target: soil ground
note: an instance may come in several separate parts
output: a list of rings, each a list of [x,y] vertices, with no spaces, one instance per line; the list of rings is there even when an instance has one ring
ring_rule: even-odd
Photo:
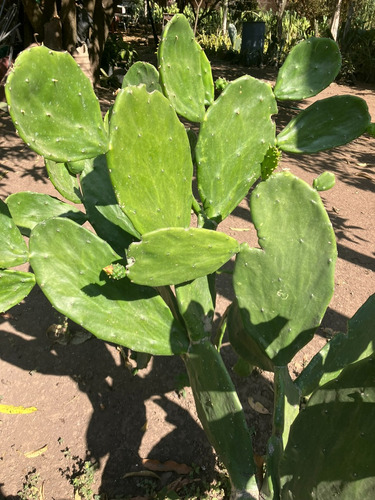
[[[200,473],[212,477],[216,462],[216,458],[201,428],[195,412],[193,399],[189,388],[182,394],[177,392],[178,381],[185,368],[179,358],[154,358],[147,369],[133,377],[117,347],[92,338],[84,343],[63,345],[46,333],[51,325],[63,321],[49,304],[39,289],[35,289],[23,302],[0,317],[0,403],[37,407],[37,412],[25,415],[0,415],[0,498],[39,498],[65,500],[74,498],[72,481],[85,460],[97,461],[98,467],[93,484],[94,493],[103,493],[103,498],[142,494],[142,490],[137,488],[140,477],[125,477],[126,473],[144,470],[142,459],[171,460],[189,465],[199,464]],[[375,139],[365,135],[350,144],[330,151],[308,156],[284,155],[279,168],[289,170],[311,184],[315,177],[326,170],[336,173],[335,188],[321,194],[336,233],[339,256],[336,271],[334,296],[322,323],[313,340],[291,363],[291,372],[295,375],[335,332],[346,330],[346,322],[375,290],[375,231],[374,226],[375,204]],[[42,159],[29,150],[17,136],[8,115],[1,111],[0,120],[0,196],[4,200],[10,193],[27,190],[59,196],[48,180]],[[258,371],[244,380],[233,374],[254,439],[256,452],[262,455],[271,428],[272,376]],[[257,242],[251,226],[246,200],[219,227],[241,241]],[[275,73],[270,69],[253,69],[213,60],[214,76],[232,79],[246,73],[274,82]],[[375,118],[375,95],[373,85],[344,86],[333,83],[318,98],[339,94],[354,94],[366,100],[371,116]],[[232,296],[230,281],[223,276],[218,282],[219,299],[216,313],[219,320]],[[39,486],[43,486],[43,497],[16,495],[30,480],[34,470],[39,474]],[[285,124],[296,111],[292,107],[305,107],[315,99],[309,99],[282,109],[276,123]],[[159,488],[175,479],[177,475],[169,471],[160,474]],[[111,91],[102,89],[99,94],[104,109],[113,98]],[[233,365],[235,357],[225,342],[222,352],[229,366]],[[266,409],[261,414],[249,402],[249,395]],[[149,59],[154,57],[152,47],[145,51]],[[44,452],[30,457],[29,453],[42,448]]]

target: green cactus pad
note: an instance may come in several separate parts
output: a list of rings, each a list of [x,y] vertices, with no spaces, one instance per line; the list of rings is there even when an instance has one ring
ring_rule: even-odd
[[[168,100],[159,91],[149,94],[144,87],[128,87],[120,92],[116,99],[110,124],[110,149],[107,158],[110,175],[117,199],[121,208],[129,218],[137,231],[142,234],[163,227],[189,227],[191,216],[192,178],[193,170],[189,142],[184,127],[177,117]]]
[[[280,100],[298,100],[313,96],[317,94],[333,82],[339,71],[341,66],[341,55],[337,44],[332,39],[312,37],[301,42],[292,49],[279,71],[274,90],[276,98]]]
[[[212,78],[209,74],[211,70],[207,61],[201,54],[202,50],[195,40],[194,35],[189,23],[183,14],[176,14],[165,28],[159,46],[158,59],[161,85],[164,93],[168,98],[178,114],[193,122],[201,122],[205,114],[205,102],[210,100],[209,96],[213,96],[213,87]]]
[[[260,175],[260,165],[269,147],[275,142],[275,126],[271,119],[271,115],[277,112],[276,102],[270,86],[249,76],[243,76],[229,84],[207,112],[205,119],[202,124],[196,148],[196,157],[198,168],[197,173],[199,193],[204,205],[204,209],[208,217],[222,220],[234,209],[247,193],[251,186]]]
[[[233,498],[259,498],[255,478],[255,466],[253,458],[252,442],[241,404],[227,370],[219,353],[209,340],[192,344],[188,353],[183,357],[187,370],[192,388],[198,415],[208,439],[214,447],[229,474],[234,489],[241,491],[245,490],[254,496],[233,496]]]
[[[237,257],[234,275],[234,286],[245,329],[249,337],[256,341],[275,365],[284,366],[291,360],[297,351],[310,341],[323,316],[333,294],[335,261],[337,254],[334,233],[329,219],[318,193],[303,181],[287,172],[272,175],[267,181],[259,184],[252,194],[250,203],[253,222],[256,228],[261,249],[249,248],[247,244],[243,244]]]
[[[370,117],[367,105],[365,101],[359,97],[347,95],[329,97],[319,101],[317,101],[301,112],[293,119],[287,125],[277,137],[277,146],[284,151],[294,153],[314,153],[342,145],[347,143],[355,139],[365,132],[370,122]]]
[[[200,51],[201,57],[201,66],[203,83],[205,90],[205,105],[210,106],[214,102],[215,92],[215,87],[214,85],[212,71],[210,62],[205,53],[201,48],[197,42],[196,43]]]
[[[339,500],[366,499],[372,498],[375,490],[375,476],[374,472],[375,454],[374,438],[375,432],[374,410],[375,406],[375,386],[374,382],[375,362],[371,356],[345,368],[339,378],[325,385],[313,394],[306,407],[298,416],[291,427],[290,436],[280,466],[280,471],[283,488],[281,497],[293,500],[330,500],[334,498]]]
[[[122,88],[129,86],[137,86],[141,84],[145,84],[147,91],[151,93],[156,90],[162,92],[161,87],[159,83],[159,74],[156,68],[152,64],[142,61],[138,61],[132,65],[126,74],[123,80],[122,84]]]
[[[66,217],[71,219],[79,224],[86,222],[86,215],[75,207],[59,200],[46,194],[31,192],[19,192],[9,196],[6,201],[10,212],[15,223],[20,229],[22,233],[28,236],[36,224],[50,218],[57,217]]]
[[[324,346],[312,359],[299,376],[295,382],[303,396],[308,396],[316,389],[320,386],[336,378],[347,365],[351,364],[371,355],[375,352],[375,346],[374,342],[375,334],[375,293],[368,299],[348,322],[348,332],[336,334],[331,341]]]
[[[182,283],[213,273],[229,260],[239,249],[238,242],[225,234],[201,228],[165,228],[150,233],[144,234],[141,242],[131,244],[127,252],[128,264],[128,278],[136,283],[151,286],[161,286]]]
[[[1,236],[0,241],[0,268],[14,267],[22,264],[28,261],[28,249],[22,236],[14,221],[13,221],[7,206],[1,199],[0,201],[0,232]]]
[[[207,275],[192,281],[175,287],[176,294],[179,311],[183,318],[191,341],[194,342],[202,339],[211,337],[212,329],[212,325],[215,306],[214,301],[214,297],[211,292],[209,278]]]
[[[107,151],[108,141],[101,115],[100,107],[89,80],[83,73],[73,58],[67,53],[53,51],[44,46],[38,46],[24,51],[17,58],[13,69],[8,78],[5,90],[11,116],[20,136],[34,151],[48,159],[58,162],[75,161],[96,156]]]
[[[313,180],[313,188],[317,190],[318,191],[325,191],[331,189],[335,184],[335,175],[331,172],[326,171],[328,172],[323,172],[323,173]]]
[[[119,260],[119,256],[113,251],[109,245],[91,232],[69,220],[56,218],[37,225],[32,232],[30,242],[30,262],[35,273],[37,281],[47,298],[59,312],[67,316],[101,339],[119,344],[137,351],[163,355],[169,355],[185,352],[188,346],[188,338],[183,328],[173,317],[168,307],[154,289],[131,284],[126,278],[121,280],[112,280],[103,272],[104,267]]]
[[[23,300],[30,292],[35,284],[35,278],[33,273],[9,270],[0,270],[0,313],[3,313]]]
[[[274,371],[274,366],[272,360],[267,355],[263,348],[257,343],[257,339],[250,336],[248,334],[245,330],[243,324],[237,301],[234,301],[229,309],[227,320],[227,330],[230,342],[237,354],[248,363],[253,366],[255,366],[265,371]]]
[[[64,163],[57,163],[50,160],[45,160],[46,169],[50,180],[57,191],[66,199],[74,203],[78,204],[82,202],[81,198],[81,194],[78,181],[76,175],[73,175],[69,172]]]
[[[135,229],[129,219],[118,205],[110,179],[105,155],[100,156],[87,162],[85,169],[80,177],[81,186],[83,194],[83,202],[90,222],[98,235],[112,246],[116,252],[123,256],[130,243],[140,238],[139,234]]]

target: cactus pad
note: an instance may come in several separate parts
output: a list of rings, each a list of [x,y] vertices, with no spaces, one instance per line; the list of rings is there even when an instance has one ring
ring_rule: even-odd
[[[227,320],[227,327],[230,343],[238,355],[248,363],[253,366],[260,367],[262,370],[274,372],[274,366],[272,360],[267,355],[263,348],[257,343],[257,339],[248,335],[244,328],[237,301],[234,301],[229,309]]]
[[[89,81],[72,57],[67,53],[53,51],[44,46],[38,46],[24,51],[17,58],[13,69],[8,78],[5,90],[11,116],[20,136],[34,151],[48,159],[58,162],[75,161],[96,156],[107,151],[108,141],[101,115],[99,104]]]
[[[335,184],[335,177],[334,173],[330,172],[326,171],[328,172],[323,172],[323,173],[313,180],[313,188],[317,190],[318,191],[325,191],[331,189]]]
[[[250,202],[252,217],[258,235],[259,243],[262,249],[249,248],[247,244],[243,244],[237,257],[234,275],[234,286],[245,329],[248,335],[259,344],[275,365],[284,366],[291,360],[295,353],[311,339],[323,316],[333,294],[334,280],[334,270],[337,253],[333,229],[318,193],[301,180],[286,172],[273,175],[266,181],[259,184],[252,194]]]
[[[0,241],[0,269],[3,268],[14,267],[22,264],[28,261],[28,250],[25,242],[20,232],[15,223],[12,219],[8,207],[4,202],[0,200],[0,232],[1,236]]]
[[[168,100],[160,92],[147,93],[145,87],[127,87],[118,94],[113,110],[110,126],[110,149],[107,158],[110,175],[117,199],[121,208],[129,218],[137,231],[142,234],[163,227],[189,227],[191,215],[192,177],[193,169],[188,138],[183,125],[178,119]]]
[[[160,77],[163,92],[168,98],[178,114],[193,122],[200,122],[204,119],[206,101],[212,101],[213,91],[213,82],[209,62],[201,54],[202,50],[195,40],[193,32],[185,16],[181,14],[176,14],[164,29],[158,52],[158,58]]]
[[[188,339],[183,327],[179,325],[162,299],[154,289],[131,284],[126,278],[121,280],[112,280],[103,272],[104,267],[119,260],[119,256],[111,248],[108,244],[92,233],[69,220],[56,218],[48,220],[35,227],[30,237],[30,261],[38,283],[48,299],[57,310],[85,328],[99,338],[122,345],[137,351],[163,355],[169,355],[185,352],[188,346]]]
[[[0,270],[0,313],[3,313],[23,300],[31,291],[35,284],[35,278],[33,273],[9,270]]]
[[[50,218],[57,217],[66,217],[71,219],[80,224],[86,223],[86,215],[72,205],[63,202],[46,194],[30,192],[19,192],[11,195],[7,198],[6,202],[13,219],[16,224],[25,235],[29,235],[30,231],[38,223]]]
[[[260,165],[269,147],[274,144],[275,136],[275,126],[271,119],[271,115],[277,112],[276,102],[270,86],[249,76],[243,76],[229,84],[214,103],[208,110],[201,128],[196,148],[198,187],[207,217],[222,220],[234,209],[247,193],[251,186],[260,175]]]
[[[192,344],[188,353],[183,357],[188,373],[193,392],[198,415],[207,436],[228,471],[234,491],[238,490],[238,497],[232,492],[233,498],[258,498],[258,492],[255,479],[255,467],[251,439],[241,404],[229,375],[220,354],[212,344],[210,339]],[[248,496],[240,496],[239,492],[248,492]]]
[[[317,94],[333,82],[339,71],[341,66],[341,55],[337,44],[332,39],[312,37],[301,42],[292,49],[288,55],[278,74],[274,90],[277,99],[282,100],[298,100],[313,96]]]
[[[348,332],[336,334],[331,341],[324,346],[312,359],[299,376],[295,382],[303,396],[308,396],[316,389],[320,386],[336,378],[345,366],[356,362],[375,353],[374,339],[375,335],[375,294],[373,294],[359,309],[353,317],[348,321]]]
[[[176,284],[195,279],[214,272],[229,260],[239,249],[239,245],[236,240],[222,233],[200,228],[165,228],[150,233],[144,234],[141,242],[131,244],[127,252],[128,264],[128,278],[136,283],[151,286],[159,286]]]
[[[45,160],[46,169],[50,180],[57,191],[66,199],[72,202],[77,204],[81,203],[81,194],[78,181],[76,175],[72,175],[68,170],[64,163],[57,163],[50,160]]]
[[[211,292],[210,285],[210,279],[207,275],[192,281],[175,287],[176,294],[179,311],[183,318],[191,341],[194,342],[206,338],[210,338],[212,330],[212,324],[215,306],[214,301],[214,297]]]
[[[370,117],[366,102],[362,99],[355,96],[343,95],[330,97],[319,101],[317,101],[301,112],[293,119],[287,125],[280,133],[277,137],[277,146],[284,151],[294,153],[314,153],[345,144],[355,139],[365,132],[370,122]]]
[[[135,229],[128,218],[118,205],[110,179],[105,155],[100,155],[99,157],[88,161],[84,170],[80,177],[81,186],[83,194],[83,202],[90,222],[98,235],[112,246],[116,252],[123,256],[130,243],[140,238],[139,234]]]
[[[374,384],[375,362],[373,358],[367,358],[345,368],[339,378],[325,385],[311,396],[306,408],[298,415],[291,428],[289,440],[280,466],[280,470],[283,487],[281,498],[296,499],[307,499],[329,500],[336,498],[340,500],[362,499],[371,499],[375,490],[375,479],[374,474],[375,452],[374,442],[375,428],[374,410],[375,402],[375,388]]]
[[[156,68],[152,64],[142,61],[138,61],[132,65],[126,74],[123,80],[122,85],[122,89],[129,85],[133,86],[137,86],[141,84],[145,84],[147,91],[151,93],[155,90],[162,91],[161,87],[159,83],[159,74]]]

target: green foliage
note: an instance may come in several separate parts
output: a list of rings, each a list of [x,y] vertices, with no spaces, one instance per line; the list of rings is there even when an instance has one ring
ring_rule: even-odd
[[[128,69],[135,61],[137,54],[130,44],[124,40],[121,34],[117,33],[110,33],[107,38],[101,59],[101,67],[107,74],[116,66],[120,66],[126,69]]]
[[[20,500],[39,500],[41,497],[40,474],[36,472],[35,468],[26,474],[25,480],[23,484],[22,490],[18,491],[17,494]]]
[[[72,483],[76,495],[79,495],[80,498],[84,500],[91,500],[93,497],[93,492],[92,487],[94,480],[95,471],[98,469],[98,465],[89,461],[85,461],[83,465],[82,469],[79,474],[72,478]]]
[[[180,355],[185,363],[201,424],[230,476],[233,499],[257,499],[260,487],[265,499],[302,498],[305,484],[309,486],[306,494],[324,500],[334,491],[359,497],[373,487],[374,475],[367,465],[375,461],[371,439],[366,439],[365,459],[358,458],[355,471],[338,459],[352,449],[350,433],[354,421],[360,433],[372,428],[369,409],[373,403],[372,370],[374,310],[372,297],[350,322],[348,334],[340,334],[314,358],[294,383],[287,369],[292,357],[309,341],[319,325],[333,293],[336,248],[333,230],[317,189],[329,187],[333,180],[327,175],[315,182],[314,189],[287,171],[274,173],[281,150],[308,153],[344,144],[372,129],[366,103],[359,98],[335,97],[316,102],[298,114],[277,136],[273,116],[278,112],[276,98],[291,99],[314,95],[333,82],[340,58],[335,43],[313,38],[290,52],[274,88],[247,75],[227,84],[215,101],[210,62],[194,38],[187,19],[179,14],[166,26],[158,53],[160,71],[140,63],[129,73],[104,126],[96,99],[67,54],[56,54],[41,46],[21,54],[7,83],[7,97],[16,126],[33,148],[49,157],[48,172],[60,194],[83,203],[85,214],[65,202],[34,193],[13,193],[0,207],[0,227],[9,239],[0,246],[3,268],[30,261],[33,274],[7,269],[0,272],[0,306],[4,310],[21,300],[36,281],[55,308],[99,337],[137,351],[137,369],[146,364],[151,355]],[[275,394],[272,435],[268,443],[267,476],[256,481],[251,436],[236,390],[217,346],[211,342],[216,297],[215,272],[235,254],[233,281],[235,299],[218,330],[219,345],[226,327],[231,345],[241,357],[237,367],[243,375],[252,365],[275,373]],[[251,220],[257,232],[260,248],[252,248],[216,230],[218,224],[236,208],[255,183],[250,195]],[[91,496],[93,466],[87,461],[73,483],[79,496]],[[182,124],[177,115],[200,124],[198,136]],[[338,446],[321,459],[334,432]],[[195,199],[192,188],[194,161],[199,198]],[[299,412],[300,396],[310,397],[305,412]],[[20,230],[30,232],[29,248],[23,242]],[[76,132],[75,118],[85,145],[78,146]],[[314,468],[305,469],[308,453],[314,456]],[[48,67],[47,78],[36,70],[36,64]],[[87,218],[94,231],[78,225]],[[73,102],[64,102],[62,89],[69,94]],[[59,82],[48,80],[58,71]],[[86,91],[78,95],[80,84]]]

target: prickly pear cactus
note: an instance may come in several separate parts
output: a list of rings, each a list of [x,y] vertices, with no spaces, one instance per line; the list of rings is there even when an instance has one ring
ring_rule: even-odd
[[[231,498],[258,499],[258,490],[255,477],[256,470],[253,458],[252,442],[250,435],[238,396],[220,355],[209,339],[192,344],[188,352],[183,357],[188,373],[195,400],[198,415],[205,431],[211,443],[215,448],[229,473],[233,489]]]
[[[127,252],[128,266],[128,278],[135,283],[151,286],[160,286],[177,284],[211,274],[217,270],[239,251],[239,245],[237,241],[224,233],[216,232],[200,228],[166,228],[144,234],[141,242],[131,244]]]
[[[275,126],[271,119],[271,115],[277,113],[276,102],[269,85],[261,82],[249,76],[243,76],[229,84],[215,102],[208,110],[202,125],[195,151],[197,163],[197,174],[198,186],[204,209],[208,217],[221,221],[234,209],[247,193],[251,186],[260,175],[261,171],[260,165],[268,148],[274,144],[275,136]]]
[[[341,66],[341,55],[337,44],[332,39],[312,37],[301,42],[292,49],[279,71],[274,90],[276,98],[280,100],[298,100],[313,96],[317,94],[333,82],[339,71]]]
[[[0,270],[0,313],[3,313],[23,300],[31,291],[35,284],[35,277],[33,273],[19,271],[7,269],[8,270]]]
[[[44,293],[57,310],[85,328],[99,338],[122,345],[137,351],[165,355],[185,353],[188,347],[188,339],[184,329],[173,317],[171,312],[157,292],[151,288],[134,285],[128,279],[111,280],[102,269],[107,266],[122,260],[108,244],[88,230],[67,219],[50,219],[35,227],[30,238],[30,262],[38,282]]]
[[[123,80],[122,84],[122,88],[129,86],[137,86],[141,84],[145,85],[148,92],[152,92],[155,90],[162,91],[159,81],[159,74],[156,68],[152,65],[146,62],[138,61],[132,65],[126,74]]]
[[[374,473],[375,453],[373,438],[375,434],[375,423],[374,414],[375,392],[374,384],[375,364],[373,357],[369,357],[345,368],[339,377],[320,388],[310,398],[306,407],[295,420],[290,431],[290,436],[280,466],[281,481],[283,486],[281,498],[287,498],[293,500],[305,499],[330,500],[335,497],[341,500],[348,500],[360,498],[371,499],[375,491],[375,477]]]
[[[28,261],[28,249],[24,240],[12,217],[6,204],[0,200],[0,232],[1,236],[0,243],[0,268],[15,267]]]
[[[261,249],[251,248],[246,244],[241,245],[234,272],[234,288],[246,333],[275,364],[281,366],[288,364],[294,355],[311,339],[323,316],[333,294],[335,261],[337,253],[333,229],[318,193],[301,180],[289,173],[285,172],[273,175],[266,181],[259,184],[252,194],[250,203],[253,222],[256,228]]]
[[[188,138],[183,125],[178,119],[168,100],[159,92],[148,93],[144,87],[127,87],[120,92],[116,98],[110,123],[110,149],[107,155],[108,165],[111,179],[119,205],[139,233],[145,233],[164,227],[189,227],[192,198],[192,181],[193,169]]]
[[[10,114],[20,136],[34,151],[48,159],[58,162],[75,161],[96,156],[106,152],[108,148],[108,139],[101,116],[99,104],[88,79],[82,72],[72,57],[67,53],[55,52],[42,45],[24,51],[17,57],[13,70],[8,78],[5,90]]]
[[[111,183],[107,165],[106,157],[101,155],[96,158],[88,161],[85,168],[80,177],[80,183],[83,195],[83,202],[89,220],[98,235],[110,244],[115,251],[124,257],[126,248],[134,241],[140,240],[140,234],[135,229],[129,219],[120,208],[117,202],[113,187]]]
[[[164,30],[159,46],[158,59],[161,85],[164,93],[168,98],[178,114],[193,122],[202,122],[205,114],[205,104],[213,102],[214,89],[210,66],[207,59],[202,50],[195,40],[193,32],[185,16],[180,14],[173,17]]]
[[[50,160],[45,160],[45,164],[49,178],[56,190],[66,199],[72,202],[77,204],[82,202],[81,194],[77,177],[76,175],[71,174],[64,163],[57,163]]]
[[[30,192],[15,193],[9,196],[6,201],[8,207],[14,221],[24,234],[28,236],[30,232],[38,223],[54,217],[66,217],[71,219],[79,224],[83,224],[87,220],[86,215],[75,207],[46,194]]]
[[[362,99],[355,96],[335,96],[317,101],[301,112],[283,129],[277,137],[277,146],[284,151],[294,153],[314,153],[325,150],[345,144],[355,139],[364,133],[370,123],[370,117],[366,102]]]
[[[348,333],[339,333],[316,354],[297,378],[295,383],[303,396],[308,396],[319,387],[337,378],[343,369],[350,364],[355,363],[366,357],[373,355],[375,351],[374,339],[375,335],[375,294],[373,294],[359,309],[353,317],[348,321]]]

